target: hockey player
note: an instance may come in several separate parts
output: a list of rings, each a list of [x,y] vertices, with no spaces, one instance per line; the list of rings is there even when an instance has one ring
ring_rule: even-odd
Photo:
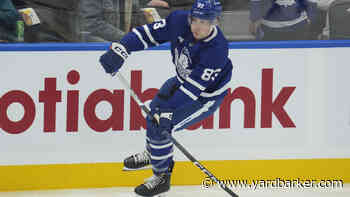
[[[112,43],[110,49],[100,57],[100,62],[106,72],[112,74],[119,71],[124,62],[133,51],[139,51],[170,41],[171,47],[172,60],[176,69],[177,75],[167,80],[162,86],[150,105],[151,113],[160,115],[159,126],[147,118],[146,151],[130,156],[124,160],[124,165],[129,168],[139,168],[151,164],[154,175],[143,183],[135,188],[135,192],[141,196],[156,196],[170,190],[170,178],[174,164],[173,157],[173,143],[162,133],[165,131],[170,133],[174,130],[181,130],[213,114],[219,106],[227,92],[227,85],[231,78],[232,72],[232,64],[228,56],[228,44],[221,31],[216,25],[222,9],[220,2],[216,0],[196,0],[190,11],[174,11],[164,20],[135,28],[118,42]]]
[[[250,18],[251,22],[249,27],[249,31],[259,40],[308,40],[309,26],[313,21],[316,9],[316,5],[315,0],[250,0]]]

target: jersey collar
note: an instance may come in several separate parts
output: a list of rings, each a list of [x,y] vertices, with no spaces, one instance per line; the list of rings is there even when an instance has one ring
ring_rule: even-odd
[[[208,37],[202,41],[205,42],[209,42],[215,38],[217,36],[218,32],[217,28],[218,27],[214,26],[212,31]]]

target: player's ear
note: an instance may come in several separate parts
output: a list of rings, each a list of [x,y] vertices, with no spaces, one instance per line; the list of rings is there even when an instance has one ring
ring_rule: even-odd
[[[217,17],[216,20],[216,24],[218,25],[222,23],[223,17],[222,15],[221,15]]]
[[[221,17],[218,17],[215,19],[214,20],[212,23],[214,25],[220,25],[221,19]]]

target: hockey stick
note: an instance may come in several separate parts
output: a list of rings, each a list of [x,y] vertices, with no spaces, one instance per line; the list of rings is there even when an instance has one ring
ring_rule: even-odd
[[[206,168],[188,152],[172,135],[165,131],[162,134],[166,135],[182,153],[193,163],[203,172],[213,181],[219,185],[224,190],[233,197],[238,197],[238,195],[236,194],[231,190],[222,182],[221,182]],[[148,116],[152,118],[152,120],[158,124],[159,120],[159,116],[153,116],[148,108],[139,98],[130,86],[128,82],[123,76],[120,72],[116,73],[113,73],[112,76],[116,75],[128,91],[129,91],[131,95],[140,107]]]

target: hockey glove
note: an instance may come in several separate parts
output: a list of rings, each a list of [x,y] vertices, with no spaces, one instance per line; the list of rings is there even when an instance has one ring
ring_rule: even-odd
[[[159,116],[159,124],[157,129],[160,134],[163,135],[164,135],[164,132],[168,132],[170,135],[173,126],[172,121],[172,119],[173,111],[169,109],[162,109],[156,108],[156,114],[160,115]]]
[[[104,69],[106,73],[113,74],[119,71],[119,70],[124,63],[124,62],[128,57],[129,55],[126,49],[122,44],[115,42],[114,41],[111,45],[109,50],[100,57],[100,62]]]

